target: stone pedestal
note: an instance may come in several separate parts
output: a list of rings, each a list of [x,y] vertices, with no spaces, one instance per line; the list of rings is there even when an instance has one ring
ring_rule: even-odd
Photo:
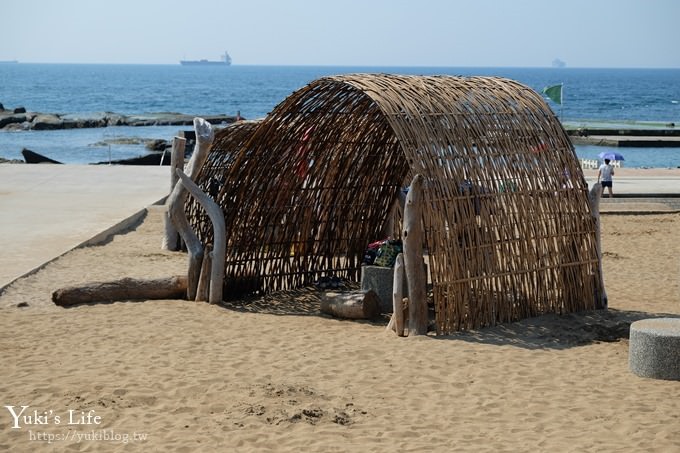
[[[680,380],[680,318],[657,318],[637,321],[631,324],[630,330],[629,353],[629,370],[639,376],[659,379]]]

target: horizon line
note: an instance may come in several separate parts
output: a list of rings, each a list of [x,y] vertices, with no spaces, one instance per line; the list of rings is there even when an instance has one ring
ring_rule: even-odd
[[[650,66],[575,66],[555,67],[550,65],[540,66],[513,66],[491,65],[434,65],[376,64],[270,64],[254,63],[252,64],[232,64],[223,66],[230,67],[324,67],[349,68],[355,67],[370,68],[452,68],[459,69],[470,68],[495,69],[499,68],[516,69],[552,69],[557,71],[575,69],[657,69],[680,69],[680,66],[676,67],[672,66],[664,67],[660,66],[656,67]],[[100,65],[133,66],[182,66],[179,62],[175,63],[132,63],[90,62],[50,62],[24,61],[13,59],[11,60],[0,60],[0,65],[18,65],[43,64],[48,65],[52,64],[57,65],[61,64],[66,65]]]

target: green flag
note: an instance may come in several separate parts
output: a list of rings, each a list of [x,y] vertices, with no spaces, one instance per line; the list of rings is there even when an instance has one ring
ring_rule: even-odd
[[[562,92],[563,84],[543,88],[543,93],[547,95],[551,100],[558,104],[562,105]]]

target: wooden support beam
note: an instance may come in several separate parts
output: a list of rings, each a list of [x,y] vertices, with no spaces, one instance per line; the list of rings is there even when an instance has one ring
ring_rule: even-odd
[[[170,175],[171,177],[170,192],[171,194],[179,178],[176,173],[176,169],[183,169],[186,139],[179,137],[174,137],[172,142]],[[179,234],[171,220],[169,214],[169,200],[166,200],[166,211],[164,214],[164,235],[161,247],[163,250],[177,251],[181,249],[181,243]]]
[[[404,265],[408,288],[409,310],[409,320],[408,324],[409,336],[427,334],[428,314],[426,292],[426,276],[423,264],[423,232],[422,228],[423,196],[424,179],[422,175],[416,175],[411,184],[406,199],[404,211],[404,224],[402,237],[404,253]]]
[[[206,247],[204,254],[199,280],[196,293],[195,301],[209,301],[210,274],[211,267],[212,261],[212,252]]]
[[[601,229],[600,214],[600,201],[603,190],[601,183],[595,182],[588,195],[592,211],[591,214],[594,220],[596,228],[596,247],[600,273],[600,297],[598,301],[596,301],[596,308],[601,309],[606,309],[608,306],[608,299],[604,282],[602,263]]]
[[[404,336],[405,320],[405,307],[403,294],[404,266],[404,258],[403,253],[399,253],[395,259],[393,283],[393,311],[392,316],[386,330],[394,330],[398,336]]]
[[[203,257],[203,246],[195,233],[191,228],[185,212],[184,207],[188,193],[184,185],[178,182],[174,188],[168,199],[168,209],[170,218],[186,244],[189,257],[187,297],[191,300],[195,300]],[[210,124],[201,118],[195,118],[194,123],[196,134],[196,145],[188,166],[188,175],[193,181],[197,176],[199,171],[208,156],[209,150],[214,139],[214,133]]]
[[[212,256],[210,269],[209,302],[213,304],[220,303],[222,299],[226,246],[226,226],[223,212],[219,205],[207,195],[186,175],[178,168],[177,173],[182,183],[207,213],[213,226],[213,236],[214,240]]]

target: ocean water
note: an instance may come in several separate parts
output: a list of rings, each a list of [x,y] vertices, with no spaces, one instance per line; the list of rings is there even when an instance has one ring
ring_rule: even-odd
[[[23,106],[31,111],[81,115],[109,112],[132,114],[175,112],[197,115],[218,114],[234,115],[238,110],[244,118],[262,118],[290,94],[318,77],[357,72],[377,72],[406,74],[493,75],[514,79],[540,92],[545,86],[564,83],[564,105],[549,104],[567,125],[585,125],[604,122],[634,127],[675,123],[680,127],[680,69],[484,68],[264,66],[196,67],[176,65],[114,65],[20,64],[0,64],[0,102],[7,108]],[[80,130],[0,132],[0,156],[8,159],[21,158],[20,150],[25,147],[66,163],[89,163],[137,156],[146,153],[143,145],[115,144],[117,138],[170,139],[180,130],[178,126],[160,127],[116,127]],[[627,167],[680,167],[680,148],[624,148]],[[578,157],[595,158],[604,147],[576,146]]]

